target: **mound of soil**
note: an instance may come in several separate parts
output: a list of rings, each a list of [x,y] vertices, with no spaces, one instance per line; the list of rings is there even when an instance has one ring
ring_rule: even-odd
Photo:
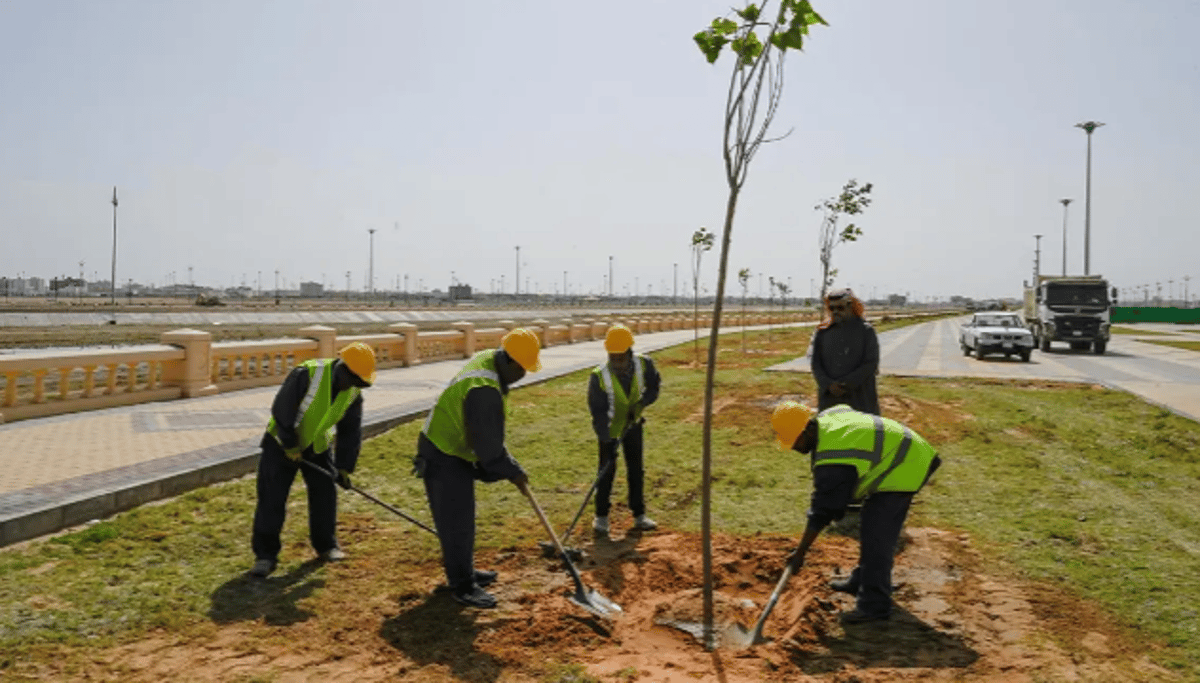
[[[514,548],[479,558],[479,565],[499,569],[501,579],[493,588],[501,607],[484,611],[461,607],[444,592],[414,591],[389,595],[379,589],[384,570],[364,556],[326,567],[319,583],[314,570],[256,582],[240,578],[224,587],[228,613],[214,607],[213,625],[189,636],[160,631],[126,646],[90,654],[87,671],[40,671],[43,680],[200,681],[585,681],[589,680],[748,683],[752,681],[895,681],[1172,680],[1169,673],[1146,662],[1141,644],[1129,642],[1095,610],[1066,596],[992,577],[971,550],[967,537],[932,529],[907,530],[894,573],[898,608],[891,621],[842,627],[837,612],[854,607],[852,598],[829,590],[828,579],[853,567],[857,544],[847,537],[824,535],[801,570],[790,581],[764,627],[765,642],[743,649],[722,646],[710,652],[703,645],[702,549],[696,535],[666,532],[594,540],[578,565],[586,585],[623,606],[623,616],[603,620],[569,602],[574,583],[558,561],[544,558],[535,548]],[[722,536],[714,539],[714,620],[720,629],[735,623],[751,629],[776,584],[795,538]],[[436,561],[424,561],[417,570],[432,589],[440,575]],[[323,586],[324,597],[312,595],[315,586]]]

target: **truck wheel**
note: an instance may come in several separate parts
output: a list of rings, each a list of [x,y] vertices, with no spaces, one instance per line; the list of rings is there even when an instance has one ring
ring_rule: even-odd
[[[1106,341],[1095,341],[1093,347],[1095,355],[1103,355],[1106,350]]]
[[[970,356],[972,351],[970,347],[969,347],[965,344],[960,344],[963,352],[964,356]]]
[[[1040,338],[1040,350],[1043,352],[1050,352],[1050,339],[1044,336]]]
[[[1027,349],[1020,352],[1020,357],[1023,362],[1028,362],[1030,361],[1032,349]]]
[[[985,355],[980,345],[976,345],[974,349],[974,357],[978,360],[982,360]]]

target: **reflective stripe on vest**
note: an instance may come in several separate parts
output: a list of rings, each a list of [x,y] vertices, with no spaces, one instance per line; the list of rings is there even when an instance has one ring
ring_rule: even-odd
[[[421,431],[441,452],[475,462],[477,458],[467,438],[464,410],[464,401],[470,390],[482,386],[491,386],[501,393],[502,403],[507,413],[507,398],[501,390],[500,378],[495,368],[495,348],[476,353],[446,386],[427,416]]]
[[[854,496],[858,501],[878,491],[905,492],[918,492],[922,486],[936,451],[924,439],[896,421],[855,411],[846,406],[836,406],[820,413],[817,417],[819,431],[817,449],[813,456],[813,467],[832,464],[854,465],[859,475]]]
[[[335,360],[325,360],[313,359],[299,365],[308,371],[310,378],[308,388],[297,410],[294,428],[297,434],[299,449],[305,450],[311,447],[314,453],[323,453],[330,449],[335,428],[350,406],[360,396],[360,388],[350,387],[340,392],[336,400],[332,399],[334,373],[332,367]],[[282,445],[274,417],[268,421],[267,431]]]
[[[641,355],[633,354],[634,371],[630,389],[630,395],[626,395],[619,381],[615,381],[610,368],[607,362],[597,366],[592,372],[599,377],[601,385],[608,397],[608,410],[609,432],[610,438],[618,438],[624,434],[630,405],[641,399],[644,382],[644,368]],[[639,406],[635,411],[634,420],[639,419],[643,407]]]

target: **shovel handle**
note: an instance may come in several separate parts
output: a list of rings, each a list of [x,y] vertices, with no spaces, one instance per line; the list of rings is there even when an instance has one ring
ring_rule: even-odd
[[[786,566],[782,575],[767,603],[751,634],[751,643],[757,642],[761,637],[762,631],[766,620],[780,597],[784,587],[792,575],[792,566],[790,561]]]
[[[544,528],[554,542],[555,547],[566,565],[575,583],[580,595],[584,594],[584,590],[581,577],[568,556],[563,545],[528,486],[527,482],[522,482],[517,485],[522,494],[529,499],[535,512]]]
[[[604,464],[591,486],[574,518],[564,534],[561,542],[566,543],[587,506],[600,481],[615,464],[615,454],[614,457]]]
[[[349,488],[369,500],[392,512],[397,515],[423,529],[437,535],[436,531],[427,525],[360,489],[352,485]],[[336,480],[335,475],[330,471],[316,464],[301,458],[299,462],[328,476],[332,479]]]

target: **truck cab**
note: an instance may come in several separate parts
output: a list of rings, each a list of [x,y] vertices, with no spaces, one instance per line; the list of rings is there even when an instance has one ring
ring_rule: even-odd
[[[1117,289],[1100,276],[1039,276],[1036,286],[1026,287],[1024,314],[1027,325],[1033,333],[1035,342],[1043,352],[1049,351],[1051,342],[1067,342],[1072,350],[1091,350],[1097,354],[1104,354],[1110,337],[1110,316],[1112,308],[1116,305]]]

